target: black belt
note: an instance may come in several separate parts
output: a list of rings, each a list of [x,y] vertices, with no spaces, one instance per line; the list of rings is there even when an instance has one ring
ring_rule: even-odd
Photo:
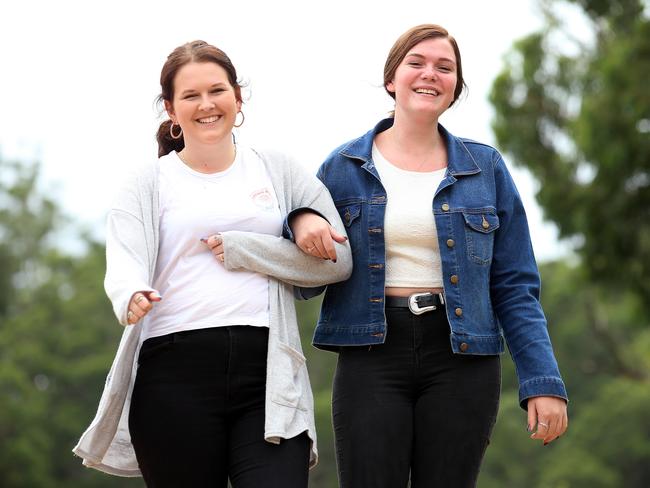
[[[385,296],[385,306],[393,308],[408,308],[412,313],[416,315],[435,310],[440,307],[443,307],[445,303],[444,298],[442,293],[433,293],[427,292],[425,293],[416,293],[407,297],[389,296]]]

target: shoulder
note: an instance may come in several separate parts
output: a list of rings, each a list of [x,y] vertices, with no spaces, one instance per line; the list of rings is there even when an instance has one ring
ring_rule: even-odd
[[[488,144],[471,138],[452,136],[457,142],[465,147],[472,155],[483,156],[489,156],[493,158],[501,158],[499,151],[493,146]]]
[[[150,196],[154,195],[158,186],[159,159],[153,159],[135,164],[122,175],[114,193],[112,207],[114,209],[132,210],[142,205],[143,200],[148,200]]]
[[[293,157],[282,151],[278,150],[274,148],[253,146],[246,146],[242,149],[249,151],[256,156],[266,164],[272,163],[285,164],[294,164],[295,161]]]
[[[272,148],[249,147],[251,154],[259,158],[266,167],[269,174],[273,177],[282,179],[294,183],[303,179],[315,178],[315,175],[310,172],[305,164],[303,164],[294,156],[286,152]]]
[[[154,159],[144,162],[140,162],[132,166],[122,175],[120,188],[123,190],[140,190],[151,187],[156,186],[160,165],[160,160],[156,159]]]
[[[455,157],[459,156],[470,159],[479,167],[485,170],[489,168],[495,168],[498,166],[503,166],[503,158],[499,151],[494,147],[488,144],[469,138],[456,136],[448,134],[449,140],[448,151]]]

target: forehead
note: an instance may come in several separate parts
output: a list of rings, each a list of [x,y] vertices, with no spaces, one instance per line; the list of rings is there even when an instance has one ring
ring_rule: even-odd
[[[219,65],[213,62],[190,62],[179,69],[174,79],[175,90],[179,91],[197,88],[205,85],[210,86],[215,84],[224,83],[229,84],[227,72]]]
[[[441,37],[437,38],[432,38],[421,41],[410,49],[404,57],[413,56],[417,56],[436,59],[443,58],[449,59],[453,62],[456,62],[456,56],[451,42],[446,37]]]

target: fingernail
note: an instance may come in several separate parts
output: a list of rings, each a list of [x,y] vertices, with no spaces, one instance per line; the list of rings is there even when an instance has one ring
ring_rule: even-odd
[[[545,446],[549,444],[548,442],[544,442],[543,445]]]
[[[199,239],[201,240],[199,241],[206,243],[207,243],[207,238],[203,237]]]
[[[332,262],[335,263],[338,261],[335,259],[333,259]]]
[[[345,239],[346,242],[348,239],[348,238],[346,235],[344,239]]]
[[[529,423],[527,426],[527,432],[531,433],[532,431],[532,429]]]

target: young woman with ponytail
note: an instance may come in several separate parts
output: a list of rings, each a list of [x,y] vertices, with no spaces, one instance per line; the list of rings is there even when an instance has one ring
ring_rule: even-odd
[[[352,269],[351,254],[341,219],[325,187],[284,154],[242,146],[234,142],[232,128],[243,123],[241,91],[234,66],[224,52],[202,41],[195,41],[178,47],[169,56],[161,72],[161,100],[169,117],[158,130],[159,159],[138,168],[118,194],[108,216],[106,289],[119,322],[126,327],[95,418],[74,450],[87,465],[109,473],[126,476],[143,476],[148,487],[226,487],[229,479],[233,488],[307,487],[307,471],[317,460],[312,395],[296,322],[293,286],[312,287],[347,279]],[[308,246],[323,252],[318,256],[305,255],[292,241],[288,222],[296,214],[313,221]],[[318,214],[303,212],[306,207]]]

